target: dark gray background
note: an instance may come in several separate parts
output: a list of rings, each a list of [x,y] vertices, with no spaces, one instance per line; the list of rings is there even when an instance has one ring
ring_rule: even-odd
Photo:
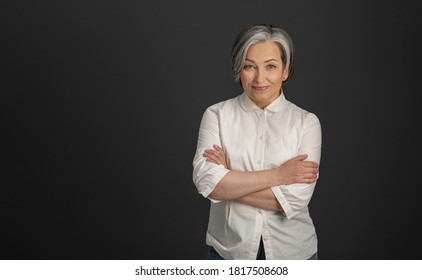
[[[310,207],[319,236],[319,255],[321,259],[419,259],[422,246],[420,224],[420,140],[419,107],[421,54],[420,1],[139,1],[5,1],[1,10],[1,92],[2,144],[0,180],[0,259],[204,259],[206,255],[205,234],[207,224],[209,202],[197,193],[192,181],[192,163],[200,119],[207,106],[240,94],[240,88],[231,79],[229,58],[231,45],[239,31],[250,24],[269,23],[282,26],[289,32],[295,43],[297,54],[296,72],[285,88],[286,98],[319,116],[323,131],[323,146],[319,180]]]

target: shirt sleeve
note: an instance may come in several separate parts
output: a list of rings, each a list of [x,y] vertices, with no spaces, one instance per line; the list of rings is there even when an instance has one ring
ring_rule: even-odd
[[[217,111],[210,108],[208,108],[203,115],[200,125],[198,136],[196,152],[193,161],[193,181],[199,193],[206,197],[212,192],[218,183],[226,174],[229,170],[222,165],[218,165],[207,161],[203,154],[206,149],[211,149],[215,145],[219,145],[221,148],[221,142],[218,116]],[[220,201],[209,198],[213,202],[218,202]]]
[[[282,207],[284,211],[285,216],[289,219],[302,212],[308,205],[311,199],[317,180],[313,184],[299,184],[281,185],[272,187],[272,190],[276,198]],[[320,123],[316,115],[310,113],[304,124],[303,135],[298,154],[307,154],[309,157],[305,160],[314,161],[320,163],[322,139]],[[318,170],[317,179],[319,176],[319,172]]]

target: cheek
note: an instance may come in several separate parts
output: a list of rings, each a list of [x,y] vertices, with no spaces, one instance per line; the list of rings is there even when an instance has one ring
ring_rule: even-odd
[[[277,74],[279,73],[272,75],[270,79],[273,84],[281,84],[282,82],[282,74]]]
[[[242,80],[242,85],[245,85],[250,83],[253,79],[253,75],[251,74],[252,73],[242,72],[240,76],[241,82]]]

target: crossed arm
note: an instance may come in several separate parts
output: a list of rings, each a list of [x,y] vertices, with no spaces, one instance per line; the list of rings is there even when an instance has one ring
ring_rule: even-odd
[[[300,155],[293,158],[276,168],[260,171],[256,171],[242,172],[230,170],[219,182],[214,189],[209,195],[210,198],[218,200],[235,200],[256,207],[268,210],[283,211],[282,207],[277,200],[271,188],[272,186],[294,184],[294,183],[311,184],[316,181],[318,172],[318,163],[311,161],[306,161],[307,155]],[[225,152],[222,148],[214,144],[213,149],[206,150],[203,155],[208,162],[222,165],[227,169],[229,169]]]

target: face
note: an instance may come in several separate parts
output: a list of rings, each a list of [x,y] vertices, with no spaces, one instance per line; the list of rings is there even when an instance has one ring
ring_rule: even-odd
[[[283,82],[287,77],[287,72],[283,68],[280,49],[275,42],[269,41],[264,42],[251,45],[248,50],[246,56],[245,64],[240,76],[243,89],[252,101],[259,107],[263,109],[273,101],[280,95],[280,90]]]

